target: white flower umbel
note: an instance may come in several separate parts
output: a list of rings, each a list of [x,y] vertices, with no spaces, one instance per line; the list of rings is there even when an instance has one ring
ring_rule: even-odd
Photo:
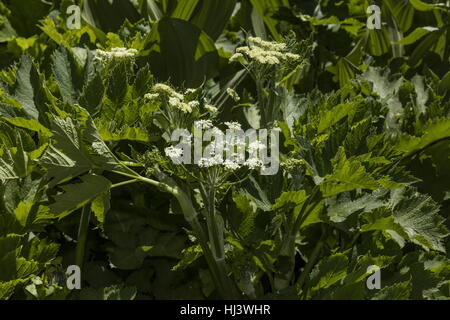
[[[229,60],[231,62],[240,61],[240,59],[244,58],[243,54],[241,53],[236,53],[232,55]]]
[[[225,160],[223,164],[226,169],[229,170],[233,171],[237,170],[242,166],[239,163],[228,159],[226,160]]]
[[[245,164],[249,169],[254,170],[263,167],[264,164],[263,163],[259,158],[249,158],[245,163]]]
[[[201,129],[209,129],[213,127],[213,124],[211,120],[198,120],[200,121],[195,121],[194,124],[195,127]]]
[[[234,122],[225,122],[225,125],[231,130],[242,130],[242,127],[240,123],[238,122],[232,121]]]
[[[157,83],[152,87],[152,91],[166,94],[170,97],[174,97],[182,101],[184,100],[184,95],[179,93],[175,90],[169,86],[163,83]]]
[[[240,101],[240,97],[239,96],[235,90],[231,88],[227,88],[226,91],[229,96],[236,102]]]
[[[205,108],[206,110],[212,113],[217,113],[218,111],[219,110],[215,107],[211,105],[207,104],[206,103]]]
[[[151,90],[154,93],[148,93],[143,97],[154,98],[158,97],[163,98],[167,98],[168,105],[173,108],[177,109],[184,113],[192,113],[194,108],[199,108],[200,102],[195,100],[186,102],[185,96],[169,86],[169,85],[162,83],[158,83],[153,86]]]
[[[240,47],[236,49],[236,53],[230,58],[230,62],[241,61],[243,57],[248,62],[254,61],[260,64],[267,65],[277,65],[283,63],[281,62],[300,60],[301,56],[293,53],[287,52],[288,49],[286,44],[284,43],[265,41],[260,38],[256,37],[248,37],[248,46]]]
[[[96,59],[101,60],[111,60],[115,59],[119,60],[124,59],[130,59],[135,57],[138,53],[139,52],[135,49],[131,49],[120,47],[116,48],[112,48],[110,51],[106,51],[98,49],[95,52]]]
[[[265,144],[260,141],[256,140],[258,141],[254,141],[249,144],[248,148],[250,152],[262,150],[266,149],[268,147]]]
[[[148,100],[155,100],[159,98],[159,94],[157,93],[148,93],[144,95],[144,98]]]
[[[251,170],[260,169],[262,175],[273,175],[278,171],[279,165],[279,134],[278,130],[272,129],[270,135],[270,145],[268,139],[268,130],[264,129],[248,129],[245,133],[238,122],[227,122],[224,124],[228,127],[226,134],[217,127],[213,126],[212,120],[199,120],[194,123],[194,131],[192,135],[185,129],[180,129],[176,130],[176,134],[172,134],[171,140],[179,143],[175,147],[175,149],[167,148],[166,153],[169,157],[177,159],[184,158],[176,164],[196,164],[201,168],[207,168],[214,167],[214,171],[209,172],[213,175],[225,175],[231,171],[235,171],[244,166]],[[192,146],[194,151],[193,156],[194,163],[191,157]]]
[[[203,168],[207,168],[223,164],[223,158],[221,155],[217,155],[213,157],[203,158],[200,159],[198,165]]]
[[[198,90],[197,89],[189,88],[187,89],[186,89],[185,93],[186,95],[194,93]]]
[[[179,160],[183,155],[183,151],[181,148],[173,147],[175,146],[172,146],[165,148],[165,152],[166,156],[170,157],[173,160]]]

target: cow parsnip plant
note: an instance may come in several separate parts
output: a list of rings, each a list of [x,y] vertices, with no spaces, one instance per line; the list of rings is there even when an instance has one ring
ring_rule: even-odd
[[[450,298],[449,223],[450,116],[449,3],[433,1],[376,1],[386,16],[382,30],[367,30],[365,9],[370,1],[327,2],[274,0],[142,1],[57,1],[26,0],[0,2],[0,299],[446,299]],[[172,138],[173,131],[182,130],[186,140],[195,140],[195,128],[216,130],[263,129],[279,131],[280,169],[273,175],[261,175],[262,159],[205,158],[196,164],[179,162],[183,154]],[[82,290],[70,290],[53,277],[70,264],[82,267]],[[71,5],[84,5],[80,29],[68,29],[66,8]],[[365,283],[372,265],[381,269],[382,289],[370,291]],[[248,154],[265,148],[258,140],[244,151]]]

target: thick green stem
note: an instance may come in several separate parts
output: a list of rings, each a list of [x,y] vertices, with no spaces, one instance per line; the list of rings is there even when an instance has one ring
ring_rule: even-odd
[[[82,268],[84,260],[86,243],[89,226],[90,214],[91,212],[89,203],[82,208],[82,209],[78,235],[76,250],[76,255],[75,264],[81,268]]]
[[[225,291],[226,299],[232,299],[237,297],[237,293],[228,276],[225,259],[224,244],[224,232],[222,224],[216,215],[215,202],[215,188],[211,185],[207,191],[202,188],[202,193],[207,204],[207,223],[209,239],[211,245],[211,249],[215,265],[219,273],[219,278],[221,285]]]
[[[308,275],[309,275],[312,269],[315,264],[319,254],[324,244],[324,241],[326,233],[324,230],[320,239],[314,248],[297,282],[297,286],[299,291],[301,291]]]
[[[290,263],[288,271],[281,274],[277,274],[275,278],[275,286],[277,290],[282,290],[289,286],[294,274],[295,260],[295,241],[299,230],[301,226],[306,219],[309,215],[320,202],[315,199],[319,193],[319,188],[316,186],[313,190],[311,195],[304,203],[301,210],[298,215],[293,225],[289,230],[284,238],[279,251],[279,256],[283,256],[288,257]],[[310,205],[313,200],[314,202],[312,206]]]
[[[141,181],[137,179],[133,179],[131,180],[130,180],[122,182],[115,184],[112,185],[111,188],[112,189],[116,188],[130,184],[135,183]]]

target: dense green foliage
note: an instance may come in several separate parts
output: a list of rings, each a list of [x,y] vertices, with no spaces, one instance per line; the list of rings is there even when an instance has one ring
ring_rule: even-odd
[[[219,299],[223,298],[312,299],[450,299],[450,239],[450,1],[426,0],[393,1],[338,0],[54,0],[2,0],[0,10],[0,299]],[[280,169],[276,175],[264,175],[244,167],[231,171],[174,164],[163,151],[171,145],[170,133],[177,128],[191,129],[196,121],[209,120],[222,129],[224,122],[237,121],[245,128],[280,128]],[[275,64],[254,62],[243,55],[231,58],[239,47],[252,46],[252,36],[284,43],[294,61],[287,59]],[[82,267],[82,290],[69,290],[64,283],[49,283],[55,273],[75,264]],[[382,29],[369,30],[366,25],[368,5],[379,4],[382,14]],[[381,268],[382,289],[370,291],[365,284],[371,264]],[[68,7],[75,4],[83,8],[80,29],[67,28]],[[116,48],[136,49],[133,58],[105,57]],[[173,107],[176,94],[183,96],[179,109]],[[226,92],[235,89],[239,97]]]

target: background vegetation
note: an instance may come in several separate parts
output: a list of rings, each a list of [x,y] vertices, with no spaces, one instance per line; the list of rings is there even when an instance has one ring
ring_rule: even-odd
[[[311,299],[446,299],[450,298],[449,227],[450,183],[450,1],[216,0],[86,0],[82,1],[4,0],[0,4],[0,244],[0,299],[218,299],[222,298]],[[166,82],[181,92],[191,87],[189,99],[205,101],[219,109],[217,115],[205,111],[204,106],[184,120],[187,128],[196,120],[239,121],[244,127],[281,128],[281,169],[276,176],[262,176],[256,171],[232,175],[209,197],[202,193],[202,185],[162,155],[173,123],[163,120],[164,103],[145,100],[144,96],[158,82]],[[238,47],[246,45],[248,35],[287,43],[290,50],[302,57],[300,62],[273,69],[257,69],[228,61]],[[82,290],[69,291],[63,283],[50,284],[48,279],[71,264],[82,265]],[[139,50],[135,59],[103,64],[95,58],[95,49],[108,51],[119,46]],[[366,7],[377,3],[382,11],[382,30],[368,30]],[[81,29],[71,30],[66,27],[68,6],[75,4],[83,8]],[[379,265],[382,276],[382,290],[366,289],[367,266]],[[242,99],[238,103],[225,93],[228,87],[236,90]],[[195,220],[188,219],[188,212],[199,212]]]

